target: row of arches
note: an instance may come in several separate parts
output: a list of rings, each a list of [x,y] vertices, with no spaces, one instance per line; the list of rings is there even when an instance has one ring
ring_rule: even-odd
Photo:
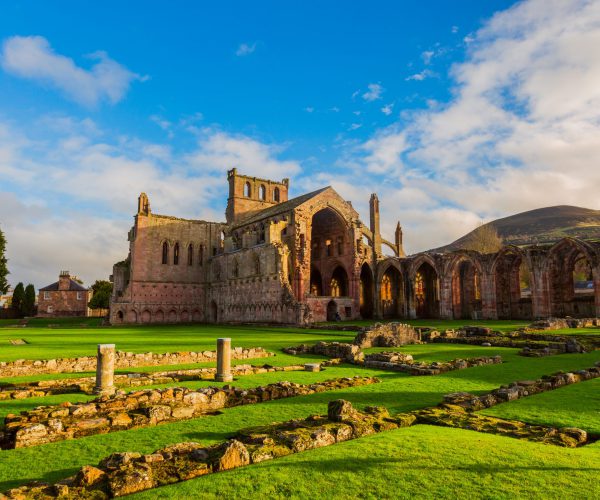
[[[458,252],[446,254],[420,254],[408,259],[387,259],[379,265],[376,280],[369,264],[363,264],[360,275],[360,316],[435,318],[480,319],[527,319],[552,316],[592,317],[600,314],[600,266],[597,252],[584,242],[568,238],[550,248],[532,247],[523,249],[509,245],[496,254],[482,255],[476,252]]]
[[[263,184],[258,185],[258,199],[262,201],[267,201],[267,187]],[[251,198],[253,197],[252,186],[250,182],[246,182],[244,186],[244,197]],[[271,201],[276,202],[280,202],[280,189],[276,186],[271,193]]]
[[[189,243],[184,256],[181,255],[182,249],[178,241],[171,246],[167,241],[163,241],[161,248],[161,264],[166,265],[172,264],[173,265],[178,265],[183,262],[181,258],[185,257],[185,263],[189,266],[193,266],[196,262],[200,267],[203,263],[205,250],[203,244],[199,244],[197,247],[197,253],[195,253],[194,243]],[[169,257],[172,253],[172,259]]]

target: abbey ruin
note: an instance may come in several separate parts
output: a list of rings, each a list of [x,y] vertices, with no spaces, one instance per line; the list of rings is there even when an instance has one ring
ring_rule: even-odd
[[[405,256],[401,225],[397,225],[393,241],[385,239],[380,232],[379,201],[376,194],[371,195],[369,225],[364,224],[351,204],[329,186],[288,200],[289,180],[279,182],[241,175],[234,168],[228,172],[229,193],[225,223],[184,219],[152,213],[148,197],[141,193],[134,225],[129,233],[130,251],[126,259],[114,266],[110,319],[112,323],[247,322],[299,324],[338,319],[395,318],[533,319],[555,316],[591,317],[600,316],[600,242],[564,238],[553,245],[507,246],[495,253],[483,254],[474,251],[428,252]],[[572,274],[576,267],[585,269],[591,286],[577,287]],[[383,247],[389,248],[391,256],[383,254]]]

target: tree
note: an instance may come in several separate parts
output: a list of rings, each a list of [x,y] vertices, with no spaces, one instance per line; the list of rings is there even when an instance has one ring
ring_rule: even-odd
[[[27,316],[33,316],[34,312],[36,296],[35,288],[32,284],[28,284],[24,292],[24,297],[21,311],[22,315]]]
[[[105,309],[109,308],[110,297],[112,293],[112,285],[109,281],[103,280],[98,280],[92,285],[93,295],[88,305],[92,309]]]
[[[487,224],[480,222],[475,230],[472,231],[463,245],[464,250],[473,250],[482,253],[494,253],[501,249],[503,242],[497,231],[493,225],[489,223]]]
[[[12,309],[20,316],[22,315],[23,303],[25,299],[25,292],[23,283],[19,282],[16,286],[13,292],[12,303]]]
[[[8,291],[9,285],[7,280],[7,276],[9,273],[7,266],[7,259],[5,255],[6,245],[6,241],[3,233],[0,229],[0,294],[4,294]]]

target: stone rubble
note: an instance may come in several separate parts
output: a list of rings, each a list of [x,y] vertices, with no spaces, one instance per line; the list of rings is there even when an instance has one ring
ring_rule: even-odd
[[[226,408],[284,398],[306,395],[339,389],[371,384],[379,382],[375,377],[356,377],[350,378],[340,378],[307,385],[285,382],[280,382],[250,389],[242,389],[229,386],[203,388],[196,390],[184,388],[150,389],[109,397],[98,398],[88,402],[74,404],[68,403],[52,406],[41,406],[17,415],[11,413],[5,417],[4,428],[0,430],[0,448],[7,449],[26,447],[86,436],[155,425],[202,416]]]
[[[370,327],[366,328],[355,337],[353,344],[358,346],[364,349],[374,347],[398,347],[404,345],[421,343],[421,339],[419,333],[411,325],[393,322],[389,323],[377,323]]]

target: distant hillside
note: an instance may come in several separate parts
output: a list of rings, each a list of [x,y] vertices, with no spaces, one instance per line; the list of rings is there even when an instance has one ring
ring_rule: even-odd
[[[578,207],[562,205],[537,209],[498,219],[487,224],[494,227],[505,244],[523,245],[538,243],[549,243],[554,242],[564,237],[575,237],[585,239],[600,239],[600,210],[595,210]],[[433,251],[444,252],[462,248],[464,244],[472,235],[473,231],[450,244],[436,249]]]

